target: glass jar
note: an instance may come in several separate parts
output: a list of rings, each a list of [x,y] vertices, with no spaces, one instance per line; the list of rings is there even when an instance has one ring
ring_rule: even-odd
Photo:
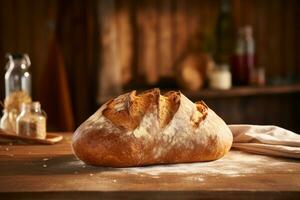
[[[6,133],[15,134],[16,130],[16,119],[18,115],[18,114],[17,110],[14,109],[10,111],[7,111],[5,108],[3,111],[3,116],[1,118],[0,123],[0,127],[5,130],[8,132]]]
[[[226,65],[222,65],[217,67],[216,67],[210,71],[209,76],[209,84],[210,88],[215,89],[230,89],[232,85],[232,78],[231,73],[228,66]]]
[[[41,108],[41,106],[39,102],[34,102],[30,103],[26,103],[22,104],[21,108],[21,112],[17,118],[17,135],[23,136],[32,137],[40,139],[45,139],[46,137],[46,114]]]
[[[13,93],[13,92],[22,91],[26,92],[30,97],[31,93],[31,75],[29,70],[30,64],[31,66],[30,60],[27,54],[8,54],[7,57],[9,59],[6,65],[5,82],[5,96],[7,97]]]

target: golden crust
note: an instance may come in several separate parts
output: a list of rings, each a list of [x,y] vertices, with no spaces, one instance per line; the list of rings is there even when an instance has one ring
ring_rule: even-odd
[[[160,96],[159,101],[159,117],[160,127],[163,128],[171,121],[174,115],[177,111],[179,107],[180,103],[180,93],[178,92],[169,92],[165,94]]]
[[[159,94],[159,90],[155,89],[154,89],[143,93],[139,95],[136,95],[136,91],[132,91],[129,95],[122,96],[116,99],[114,99],[110,100],[107,104],[107,108],[103,111],[103,115],[117,126],[123,127],[124,128],[128,130],[134,130],[139,124],[141,120],[147,111],[154,102],[158,100]],[[126,104],[122,106],[125,108],[121,110],[115,108],[119,103]]]
[[[158,164],[165,164],[188,163],[216,160],[222,157],[229,151],[231,144],[223,148],[208,148],[211,147],[217,147],[219,142],[217,137],[209,137],[205,146],[198,145],[193,149],[183,149],[179,146],[174,146],[173,149],[163,156],[159,158],[154,158],[151,152],[155,145],[161,145],[152,141],[143,143],[139,140],[132,140],[132,138],[128,136],[126,140],[119,140],[119,135],[114,133],[108,135],[102,133],[103,130],[98,131],[94,130],[88,132],[86,137],[82,138],[82,140],[73,143],[73,148],[77,157],[79,158],[87,164],[97,166],[120,167],[144,166]],[[115,141],[113,142],[104,142],[102,141]],[[141,157],[143,158],[141,163]]]
[[[219,117],[202,101],[194,103],[191,102],[179,92],[171,92],[161,95],[159,89],[154,89],[138,94],[134,91],[120,96],[106,103],[93,115],[76,130],[73,139],[73,149],[75,154],[82,160],[88,164],[103,166],[119,167],[140,166],[156,164],[173,163],[181,163],[205,161],[218,159],[228,152],[232,144],[232,135],[229,129],[223,120]]]

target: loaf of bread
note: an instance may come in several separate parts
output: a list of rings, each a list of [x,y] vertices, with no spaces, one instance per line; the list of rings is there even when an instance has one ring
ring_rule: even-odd
[[[75,131],[72,144],[74,152],[78,158],[88,164],[100,166],[120,167],[139,166],[158,164],[184,163],[215,160],[220,158],[228,152],[232,144],[232,134],[230,130],[223,120],[207,107],[203,101],[193,103],[180,92],[174,91],[161,95],[159,89],[154,89],[138,94],[134,91],[122,95],[105,103],[99,110],[88,119]]]

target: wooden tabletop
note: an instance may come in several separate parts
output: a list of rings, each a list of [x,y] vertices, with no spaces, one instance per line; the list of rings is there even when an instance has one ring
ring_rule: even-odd
[[[206,199],[211,198],[228,199],[237,198],[274,199],[300,199],[300,160],[276,158],[245,153],[238,151],[232,150],[223,158],[217,161],[200,163],[142,167],[138,168],[110,168],[87,166],[76,158],[72,153],[71,146],[71,134],[65,134],[65,139],[60,144],[48,145],[0,144],[0,199],[98,199],[102,197],[106,199],[156,199],[160,198],[167,199]]]

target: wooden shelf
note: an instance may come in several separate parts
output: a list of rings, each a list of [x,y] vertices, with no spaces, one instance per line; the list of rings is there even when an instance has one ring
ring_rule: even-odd
[[[192,99],[207,98],[220,98],[233,97],[248,96],[269,95],[285,94],[294,93],[300,93],[300,84],[292,84],[294,85],[275,86],[255,87],[233,87],[232,89],[226,90],[219,90],[205,89],[198,92],[191,92],[183,91],[183,93],[187,96]]]
[[[286,85],[279,86],[275,86],[253,87],[248,86],[240,87],[234,87],[230,89],[226,90],[202,89],[204,90],[193,92],[192,92],[181,90],[182,93],[190,99],[193,100],[206,98],[205,99],[211,98],[209,99],[218,98],[225,98],[236,97],[253,96],[274,95],[283,94],[300,93],[300,83],[298,84]],[[161,89],[162,93],[164,93],[171,90],[179,90],[177,89]],[[137,89],[138,93],[143,91],[147,89]],[[127,90],[123,91],[123,93],[132,91],[134,89]],[[99,105],[103,104],[105,102],[99,102]]]

